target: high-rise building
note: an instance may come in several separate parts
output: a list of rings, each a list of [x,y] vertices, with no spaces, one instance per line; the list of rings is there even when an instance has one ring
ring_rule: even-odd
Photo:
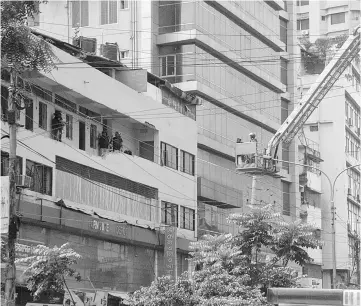
[[[304,1],[296,0],[297,8],[297,35],[309,37],[312,42],[321,37],[332,37],[350,33],[349,31],[360,24],[360,0],[334,1]]]
[[[186,92],[202,98],[202,105],[197,107],[198,141],[197,164],[199,229],[201,233],[227,231],[232,232],[237,229],[225,220],[229,212],[245,207],[250,200],[252,191],[252,176],[235,172],[234,146],[237,138],[247,141],[251,132],[255,133],[260,147],[265,148],[268,141],[291,111],[295,102],[295,77],[296,73],[294,57],[297,47],[295,38],[296,28],[295,3],[276,0],[271,1],[103,1],[53,1],[41,6],[41,13],[33,19],[34,28],[64,41],[78,45],[86,51],[120,61],[132,69],[144,68]],[[260,175],[257,179],[256,190],[258,203],[273,203],[288,218],[294,219],[299,217],[298,176],[293,165],[284,161],[282,168],[282,179]],[[293,143],[289,148],[280,148],[279,159],[294,161],[298,153]],[[160,111],[159,119],[168,115]]]
[[[301,192],[304,211],[311,215],[316,211],[322,210],[322,236],[324,243],[322,250],[322,271],[324,288],[330,288],[332,280],[333,259],[332,228],[333,216],[331,204],[331,183],[335,180],[334,191],[336,243],[336,286],[355,284],[360,284],[360,192],[360,156],[360,65],[359,58],[354,60],[335,84],[306,123],[300,138],[300,160],[304,164],[315,168],[305,167],[300,173],[300,184],[304,186]],[[297,23],[298,35],[304,37],[300,41],[301,51],[298,72],[298,85],[300,97],[314,84],[317,78],[334,54],[335,49],[339,48],[355,26],[359,25],[360,7],[360,1],[297,1]]]

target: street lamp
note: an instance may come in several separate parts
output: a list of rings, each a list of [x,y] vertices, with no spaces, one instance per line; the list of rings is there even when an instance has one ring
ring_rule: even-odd
[[[337,180],[340,176],[341,174],[350,169],[355,168],[361,166],[361,164],[359,164],[345,168],[345,169],[338,173],[333,182],[331,180],[329,176],[323,171],[314,166],[307,165],[293,162],[276,159],[272,159],[275,161],[280,162],[285,162],[291,164],[298,165],[311,168],[316,169],[325,175],[330,185],[331,194],[330,199],[332,215],[332,259],[333,263],[332,276],[332,289],[336,289],[336,267],[337,269],[336,260],[336,234],[335,219],[336,221],[335,215],[336,215],[334,202],[335,188],[335,184]]]

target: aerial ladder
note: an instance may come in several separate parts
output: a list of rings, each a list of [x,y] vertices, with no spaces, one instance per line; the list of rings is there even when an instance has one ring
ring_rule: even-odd
[[[275,134],[270,140],[266,149],[260,149],[257,142],[236,142],[236,167],[237,171],[255,174],[261,173],[270,175],[276,177],[281,177],[278,173],[280,170],[278,163],[277,153],[280,142],[284,145],[288,146],[303,126],[307,120],[345,70],[360,51],[360,27],[359,25],[336,53],[334,57],[301,100]]]

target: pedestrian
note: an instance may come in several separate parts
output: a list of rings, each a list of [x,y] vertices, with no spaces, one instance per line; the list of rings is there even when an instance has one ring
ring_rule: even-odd
[[[120,132],[115,132],[115,136],[113,138],[113,153],[114,151],[118,151],[120,152],[123,146],[123,141],[120,134],[118,133]]]
[[[109,148],[109,138],[106,130],[104,128],[102,132],[98,137],[99,151],[99,155],[102,156],[104,156],[108,150]]]
[[[52,137],[53,139],[58,141],[61,142],[63,128],[65,124],[65,123],[62,118],[62,114],[61,111],[57,110],[56,109],[53,117],[52,120],[52,127],[51,125],[52,132],[51,130]]]

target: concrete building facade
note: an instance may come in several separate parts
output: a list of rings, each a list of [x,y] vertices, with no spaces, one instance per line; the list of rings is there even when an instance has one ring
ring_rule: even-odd
[[[354,28],[360,24],[360,0],[336,1],[314,1],[297,1],[297,36],[305,36],[310,38],[311,42],[315,42],[318,38],[325,37],[332,37],[345,34],[349,34],[350,29]]]
[[[306,186],[303,195],[305,211],[317,208],[322,210],[322,235],[324,243],[322,250],[322,264],[323,284],[324,288],[330,288],[331,284],[333,263],[332,250],[332,228],[331,187],[326,175],[333,181],[337,178],[335,185],[334,195],[336,226],[336,251],[337,285],[360,284],[360,259],[359,248],[360,226],[361,221],[360,215],[360,155],[360,63],[357,58],[338,80],[306,123],[300,142],[302,150],[306,149],[309,153],[299,150],[301,156],[305,156],[304,163],[315,167],[317,169],[305,169],[300,175],[300,180]],[[300,94],[305,93],[316,80],[319,74],[309,74],[302,60]],[[351,168],[345,172],[345,168]]]
[[[27,73],[17,83],[26,90],[26,100],[28,107],[18,113],[17,184],[28,186],[20,189],[18,208],[22,221],[17,243],[17,256],[31,255],[33,245],[59,246],[67,242],[83,257],[77,266],[82,278],[82,282],[68,281],[68,287],[93,292],[93,286],[100,291],[113,292],[114,297],[121,292],[131,292],[143,286],[148,286],[154,278],[165,273],[164,256],[164,230],[167,225],[177,227],[177,270],[179,274],[188,270],[187,254],[189,250],[189,243],[196,240],[197,192],[196,164],[197,146],[197,127],[195,119],[195,106],[190,103],[194,97],[175,89],[170,85],[164,86],[164,81],[146,73],[143,83],[145,90],[140,93],[119,81],[118,74],[127,73],[126,69],[118,63],[99,57],[85,55],[81,49],[47,36],[43,38],[52,42],[58,68],[49,73]],[[2,70],[1,79],[2,135],[8,134],[7,113],[7,101],[9,81],[9,74]],[[105,129],[110,137],[119,132],[123,140],[123,147],[120,151],[100,150],[99,134]],[[2,184],[7,179],[9,156],[9,142],[4,138],[1,150],[1,166]],[[65,122],[61,141],[55,138],[52,123],[55,111],[60,111]],[[168,114],[169,118],[159,118],[151,114],[160,109]],[[22,283],[20,266],[16,281]]]
[[[204,232],[233,232],[238,230],[226,222],[227,215],[234,210],[245,207],[250,199],[252,176],[235,172],[234,145],[237,138],[247,140],[251,132],[256,133],[260,146],[265,147],[268,141],[285,119],[295,103],[295,63],[292,59],[296,51],[295,34],[296,28],[295,7],[293,2],[275,1],[68,1],[53,1],[41,7],[41,14],[34,19],[36,28],[71,44],[74,37],[83,42],[82,47],[98,55],[111,56],[133,69],[144,68],[175,85],[182,90],[202,98],[202,105],[197,107],[198,138],[197,143],[197,168],[199,212],[199,227]],[[260,175],[257,195],[259,203],[272,202],[284,213],[286,218],[297,218],[299,213],[298,176],[293,165],[283,163],[283,180]],[[282,150],[282,159],[291,161],[296,159],[296,146]],[[113,44],[118,49],[114,56],[103,51]],[[159,112],[160,117],[166,115]]]

